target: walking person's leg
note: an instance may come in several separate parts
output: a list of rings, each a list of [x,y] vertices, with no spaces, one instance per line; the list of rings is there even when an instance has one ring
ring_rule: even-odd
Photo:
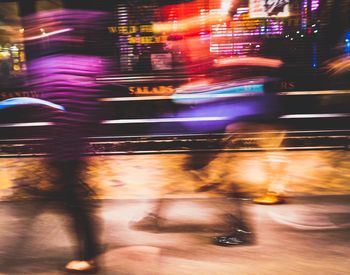
[[[75,160],[71,161],[60,161],[54,162],[55,169],[57,176],[55,183],[57,184],[58,192],[58,202],[70,220],[71,227],[72,231],[75,236],[77,245],[76,256],[76,260],[69,262],[66,266],[66,270],[77,271],[97,271],[97,266],[96,259],[100,251],[100,247],[98,238],[99,234],[98,225],[95,214],[96,203],[92,202],[90,199],[90,189],[85,186],[82,175],[85,168],[85,164],[83,160]]]
[[[234,246],[238,245],[251,244],[254,240],[254,236],[251,227],[248,222],[247,214],[245,208],[246,206],[243,199],[235,186],[233,186],[232,191],[227,197],[227,202],[225,206],[225,214],[224,214],[226,226],[228,227],[228,232],[225,234],[219,236],[215,236],[213,239],[214,244],[224,246]]]

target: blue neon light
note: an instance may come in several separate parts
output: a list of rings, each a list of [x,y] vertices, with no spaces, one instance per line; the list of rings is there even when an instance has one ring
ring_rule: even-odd
[[[253,84],[251,85],[244,85],[232,87],[213,89],[208,91],[189,93],[184,94],[178,93],[172,94],[172,98],[174,102],[187,104],[196,103],[204,103],[211,102],[216,100],[220,100],[220,95],[229,96],[235,94],[239,95],[240,94],[254,93],[255,94],[262,94],[264,91],[264,84]]]
[[[0,102],[0,109],[17,106],[24,105],[43,105],[56,109],[64,111],[65,109],[63,106],[53,103],[52,102],[36,98],[26,97],[13,97],[15,98],[11,98],[1,101]]]
[[[206,92],[206,94],[227,94],[246,93],[261,93],[264,91],[263,86],[262,84],[257,84],[253,85],[247,85],[235,87],[231,87],[217,90],[211,91]]]
[[[344,53],[349,54],[350,54],[350,32],[346,32],[345,35],[345,42]]]

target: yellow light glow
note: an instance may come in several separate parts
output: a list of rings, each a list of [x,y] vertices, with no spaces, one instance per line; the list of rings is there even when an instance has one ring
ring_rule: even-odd
[[[20,70],[20,66],[18,64],[14,64],[16,65],[13,65],[13,70],[15,71],[19,71]]]

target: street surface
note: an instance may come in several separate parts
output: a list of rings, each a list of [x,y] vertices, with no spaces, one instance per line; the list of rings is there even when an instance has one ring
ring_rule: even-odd
[[[350,266],[350,242],[348,237],[350,232],[350,173],[350,156],[347,150],[311,150],[307,151],[280,151],[232,152],[185,154],[142,154],[101,156],[89,157],[88,182],[97,192],[95,197],[103,200],[99,215],[103,232],[101,236],[106,248],[101,256],[101,274],[111,275],[118,274],[219,274],[348,274]],[[0,158],[1,172],[1,185],[0,266],[2,274],[64,274],[61,267],[73,257],[72,240],[66,227],[67,221],[56,212],[48,203],[40,201],[41,190],[50,189],[50,173],[44,169],[45,158]],[[222,214],[235,212],[233,201],[225,199],[224,195],[233,184],[240,187],[241,192],[256,196],[274,188],[287,194],[287,204],[270,206],[252,205],[249,199],[244,201],[247,219],[252,226],[255,236],[255,244],[237,247],[219,247],[211,244],[211,238],[227,230]],[[163,224],[160,231],[139,231],[129,228],[130,221],[136,221],[150,211],[157,198],[167,198]],[[218,187],[210,192],[198,192],[202,186],[220,180]],[[195,171],[188,168],[189,159],[193,166],[210,163],[201,170]]]
[[[168,197],[173,198],[203,198],[220,196],[231,188],[233,184],[240,187],[241,192],[257,195],[265,192],[269,187],[277,188],[288,196],[350,194],[350,155],[348,150],[301,150],[295,151],[220,152],[213,153],[208,152],[173,154],[140,154],[93,156],[88,158],[89,164],[86,179],[90,186],[97,191],[97,198],[108,199],[131,199]],[[45,169],[45,158],[34,157],[10,158],[0,158],[0,176],[1,180],[0,199],[18,199],[36,196],[36,189],[43,189],[50,188],[50,172]],[[216,192],[196,192],[200,187],[212,183],[219,183]],[[201,166],[205,167],[196,171],[189,166]]]
[[[256,240],[253,245],[234,247],[218,247],[211,244],[211,237],[219,234],[223,227],[220,217],[227,202],[216,199],[191,200],[177,199],[170,200],[165,222],[160,232],[135,231],[128,227],[129,222],[142,216],[150,201],[130,200],[114,200],[104,201],[100,213],[103,229],[102,239],[105,245],[105,249],[100,258],[102,266],[99,274],[111,275],[120,274],[128,275],[151,274],[169,275],[178,274],[213,274],[217,275],[234,274],[261,274],[265,275],[278,274],[348,274],[350,266],[349,215],[350,207],[349,196],[325,196],[294,199],[285,205],[266,206],[245,204],[253,227]],[[0,207],[1,215],[0,238],[1,244],[1,274],[43,274],[52,275],[65,274],[62,268],[72,257],[73,246],[65,227],[66,220],[44,209],[44,205],[31,202],[22,203],[2,202]],[[288,217],[289,225],[276,220],[277,215]],[[312,230],[308,228],[295,228],[295,224],[312,226]],[[329,229],[330,224],[333,228]]]

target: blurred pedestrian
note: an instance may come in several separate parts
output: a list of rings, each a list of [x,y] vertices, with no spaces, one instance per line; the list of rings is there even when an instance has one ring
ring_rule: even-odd
[[[201,152],[191,153],[186,156],[183,166],[178,168],[184,170],[191,179],[183,183],[187,186],[184,186],[180,183],[175,185],[172,183],[163,187],[161,198],[157,199],[150,212],[139,220],[130,222],[130,227],[137,230],[144,230],[160,232],[166,229],[167,220],[165,216],[169,203],[163,198],[165,194],[173,193],[180,190],[182,186],[188,190],[189,186],[196,192],[205,193],[209,193],[217,195],[224,199],[224,203],[221,209],[222,215],[223,228],[227,228],[227,232],[222,235],[212,237],[214,245],[231,246],[250,244],[253,243],[253,233],[251,227],[248,222],[248,217],[245,210],[244,200],[245,198],[239,187],[231,176],[232,164],[233,156],[223,156],[220,150],[224,148],[230,140],[228,139],[222,139],[216,145],[217,152]]]
[[[101,48],[100,34],[106,29],[104,25],[106,16],[104,12],[93,10],[93,6],[88,3],[84,6],[74,0],[66,2],[65,9],[46,11],[28,15],[23,18],[25,32],[24,38],[30,52],[28,63],[28,72],[30,85],[32,89],[40,93],[43,99],[64,107],[64,111],[52,112],[49,118],[53,125],[47,128],[46,134],[47,164],[53,185],[52,192],[48,192],[46,198],[55,203],[55,205],[64,211],[71,220],[72,230],[76,237],[77,247],[76,259],[67,263],[66,270],[72,272],[97,272],[97,258],[100,252],[99,232],[96,220],[96,202],[90,201],[94,193],[85,182],[87,145],[86,137],[91,136],[96,128],[101,111],[99,99],[102,95],[103,88],[96,81],[96,75],[106,73],[108,61],[103,55]]]

